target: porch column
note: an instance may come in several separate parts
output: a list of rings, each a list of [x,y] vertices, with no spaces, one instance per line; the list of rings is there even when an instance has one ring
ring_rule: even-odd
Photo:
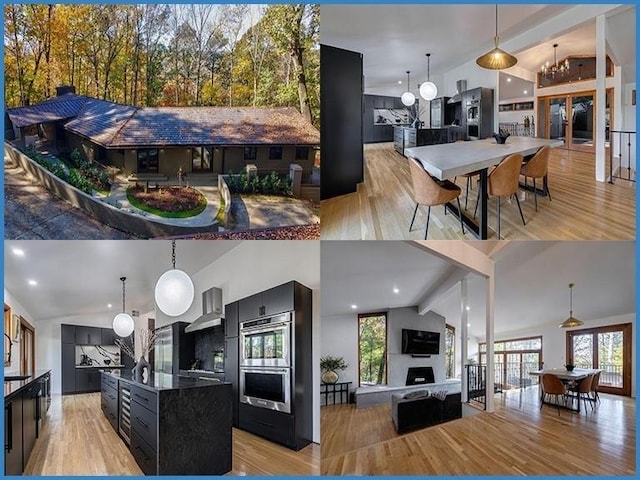
[[[460,334],[461,346],[460,350],[461,354],[461,399],[463,403],[468,401],[468,386],[466,380],[468,373],[465,368],[466,360],[468,357],[468,326],[467,328],[468,320],[468,313],[467,309],[468,301],[468,288],[467,279],[463,278],[460,282],[461,292],[461,323]]]
[[[595,115],[595,130],[594,132],[596,140],[595,147],[595,173],[596,181],[602,182],[606,181],[605,137],[606,127],[605,113],[606,109],[606,20],[604,15],[600,15],[596,17],[596,93],[595,98],[596,102]]]
[[[486,392],[485,390],[486,401],[485,408],[487,412],[494,412],[494,294],[495,288],[494,275],[490,275],[485,279],[486,291]]]

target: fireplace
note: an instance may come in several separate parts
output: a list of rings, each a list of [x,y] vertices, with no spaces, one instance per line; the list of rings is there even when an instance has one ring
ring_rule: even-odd
[[[434,383],[435,383],[434,375],[432,367],[410,367],[407,374],[406,381],[406,386]]]

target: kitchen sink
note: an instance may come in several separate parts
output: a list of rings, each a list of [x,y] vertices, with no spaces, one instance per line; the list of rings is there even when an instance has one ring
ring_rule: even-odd
[[[31,375],[18,375],[16,376],[5,376],[4,379],[5,382],[10,381],[18,381],[27,379],[31,377]]]

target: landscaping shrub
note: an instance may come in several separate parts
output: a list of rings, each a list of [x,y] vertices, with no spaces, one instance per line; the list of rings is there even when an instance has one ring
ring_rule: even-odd
[[[184,218],[197,215],[205,209],[207,204],[206,198],[196,189],[184,187],[173,187],[167,186],[155,189],[150,188],[145,190],[143,186],[132,186],[127,189],[127,198],[132,205],[144,211],[168,218]]]
[[[242,194],[244,193],[291,196],[292,194],[292,185],[289,177],[281,178],[277,173],[273,172],[262,176],[258,175],[248,178],[246,172],[242,172],[238,175],[234,175],[229,172],[229,175],[225,177],[225,180],[231,192],[231,193]]]

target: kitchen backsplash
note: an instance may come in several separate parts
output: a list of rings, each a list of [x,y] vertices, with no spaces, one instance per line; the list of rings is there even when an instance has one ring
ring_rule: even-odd
[[[224,350],[224,326],[214,327],[214,328],[192,333],[195,335],[195,357],[200,360],[199,369],[212,371],[223,370],[223,365],[220,365],[221,362],[214,362],[214,355],[217,353],[218,358],[222,359]]]
[[[76,346],[75,359],[75,364],[84,366],[89,365],[94,366],[121,365],[121,357],[120,348],[114,345],[97,346],[91,345],[86,346]]]

